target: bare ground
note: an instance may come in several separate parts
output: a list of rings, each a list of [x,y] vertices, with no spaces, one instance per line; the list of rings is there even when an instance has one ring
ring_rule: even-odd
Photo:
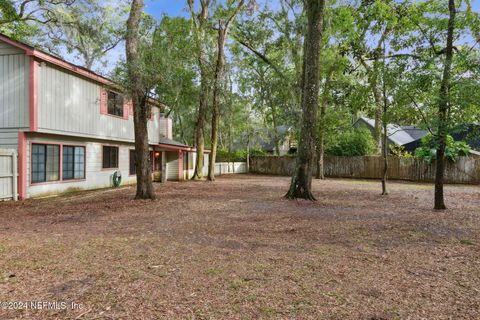
[[[200,182],[157,184],[157,201],[133,201],[134,187],[88,192],[20,203],[0,203],[0,302],[54,301],[67,303],[66,310],[31,310],[17,304],[15,310],[0,309],[0,319],[324,319],[480,319],[480,188],[476,186],[447,186],[447,212],[432,211],[432,186],[412,183],[390,183],[390,196],[379,196],[379,183],[374,181],[340,180],[314,181],[317,202],[283,200],[282,195],[287,190],[289,178],[281,177],[238,175],[221,177],[214,183]],[[79,309],[71,309],[71,302],[82,304]]]

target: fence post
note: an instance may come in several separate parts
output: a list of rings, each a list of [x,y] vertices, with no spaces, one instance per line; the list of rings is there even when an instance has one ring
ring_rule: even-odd
[[[18,159],[17,152],[14,150],[11,155],[12,163],[12,189],[13,199],[14,201],[18,201],[18,188],[17,183],[18,175],[18,171],[17,167],[18,163],[17,164]]]

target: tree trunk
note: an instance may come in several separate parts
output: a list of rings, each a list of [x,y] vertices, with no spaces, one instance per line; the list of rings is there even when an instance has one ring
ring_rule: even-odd
[[[197,58],[200,71],[201,82],[200,89],[199,106],[195,131],[195,143],[197,156],[194,174],[192,179],[199,180],[203,179],[204,141],[204,135],[208,105],[208,95],[209,90],[207,65],[207,56],[205,52],[204,44],[207,42],[206,25],[208,21],[209,7],[210,1],[200,1],[200,12],[197,14],[195,13],[193,0],[187,0],[195,27],[196,42],[198,47],[198,56]]]
[[[228,19],[225,25],[222,20],[219,20],[218,37],[217,59],[215,73],[213,98],[211,132],[211,152],[209,157],[208,180],[213,181],[215,180],[215,164],[218,141],[218,135],[220,111],[220,91],[222,86],[225,64],[225,55],[224,51],[225,43],[230,27],[236,16],[244,4],[244,0],[240,0],[233,14]]]
[[[247,149],[246,166],[246,172],[249,173],[250,171],[250,133],[248,133],[247,138]]]
[[[319,90],[320,50],[325,3],[325,0],[306,0],[307,29],[306,30],[303,61],[302,94],[302,121],[301,125],[300,138],[298,146],[296,166],[289,190],[285,196],[290,199],[301,198],[315,200],[311,189],[312,173],[315,162],[315,150],[316,126]]]
[[[278,131],[278,122],[277,109],[275,103],[272,99],[272,95],[269,89],[268,92],[268,97],[266,98],[270,107],[272,114],[273,135],[274,149],[274,153],[278,156],[280,156],[280,139]]]
[[[449,105],[449,94],[452,62],[453,58],[453,40],[454,34],[456,9],[455,8],[455,0],[449,0],[449,17],[447,35],[447,43],[445,51],[445,59],[442,79],[439,96],[439,103],[438,116],[439,120],[438,131],[438,145],[436,155],[435,195],[434,204],[434,208],[438,210],[446,209],[444,198],[444,179],[445,155],[447,131],[447,116]]]
[[[325,135],[325,124],[326,126],[325,120],[328,101],[328,92],[333,72],[333,68],[331,68],[327,74],[325,81],[324,90],[322,96],[322,100],[320,106],[320,116],[318,129],[317,146],[317,154],[316,161],[317,159],[317,164],[316,179],[325,179],[324,172]]]
[[[206,66],[203,66],[204,62],[200,62],[204,58],[199,58],[199,64],[201,64],[201,85],[200,100],[195,132],[196,150],[197,153],[195,169],[193,177],[194,180],[199,180],[203,179],[203,169],[204,163],[203,159],[204,153],[204,133],[206,121],[207,112],[208,104],[208,77],[206,69]]]
[[[130,80],[132,101],[134,112],[135,155],[136,157],[136,164],[137,186],[135,199],[155,199],[155,194],[152,181],[152,170],[149,160],[149,149],[147,124],[150,113],[150,109],[147,105],[147,94],[141,82],[140,66],[140,56],[138,50],[139,35],[138,30],[144,3],[143,0],[132,0],[130,15],[127,22],[126,54],[128,67],[128,75]]]
[[[384,164],[382,179],[382,195],[388,195],[387,187],[387,183],[388,161],[388,141],[387,122],[383,120],[382,144],[382,153]],[[385,103],[383,111],[384,115],[386,115],[387,108]]]
[[[212,109],[211,138],[211,151],[209,155],[208,180],[213,181],[215,180],[215,159],[217,150],[218,138],[219,116],[220,111],[219,108],[219,99],[221,83],[223,75],[224,66],[225,62],[224,49],[226,36],[228,32],[223,25],[222,21],[219,21],[218,38],[217,59],[214,82],[213,103]]]
[[[374,140],[375,140],[378,152],[381,150],[382,146],[382,129],[381,131],[382,125],[382,102],[381,93],[377,86],[377,84],[376,79],[372,85],[372,89],[375,102],[375,106],[374,129]]]

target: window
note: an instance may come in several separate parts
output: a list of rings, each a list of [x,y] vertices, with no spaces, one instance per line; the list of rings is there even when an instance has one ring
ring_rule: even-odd
[[[123,97],[123,96],[117,93],[110,91],[108,93],[108,105],[107,110],[108,114],[123,117],[124,108]]]
[[[56,181],[60,179],[59,164],[60,147],[57,145],[32,144],[31,159],[31,182],[35,183],[51,181]]]
[[[71,146],[63,146],[63,180],[84,179],[85,177],[85,147]]]
[[[103,146],[103,167],[104,169],[113,168],[118,168],[118,154],[119,148],[117,147],[107,146]]]

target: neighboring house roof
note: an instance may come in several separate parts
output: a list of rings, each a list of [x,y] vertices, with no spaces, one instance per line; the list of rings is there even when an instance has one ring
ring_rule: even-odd
[[[390,142],[399,145],[405,145],[412,142],[420,139],[428,133],[428,131],[419,128],[412,125],[405,126],[401,126],[396,124],[388,124],[387,127],[388,138]],[[354,126],[358,126],[359,122],[363,123],[373,130],[375,124],[375,120],[370,118],[365,117],[361,117],[355,122]]]
[[[158,143],[177,147],[186,148],[191,148],[191,147],[187,145],[172,139],[171,139],[161,136]]]

